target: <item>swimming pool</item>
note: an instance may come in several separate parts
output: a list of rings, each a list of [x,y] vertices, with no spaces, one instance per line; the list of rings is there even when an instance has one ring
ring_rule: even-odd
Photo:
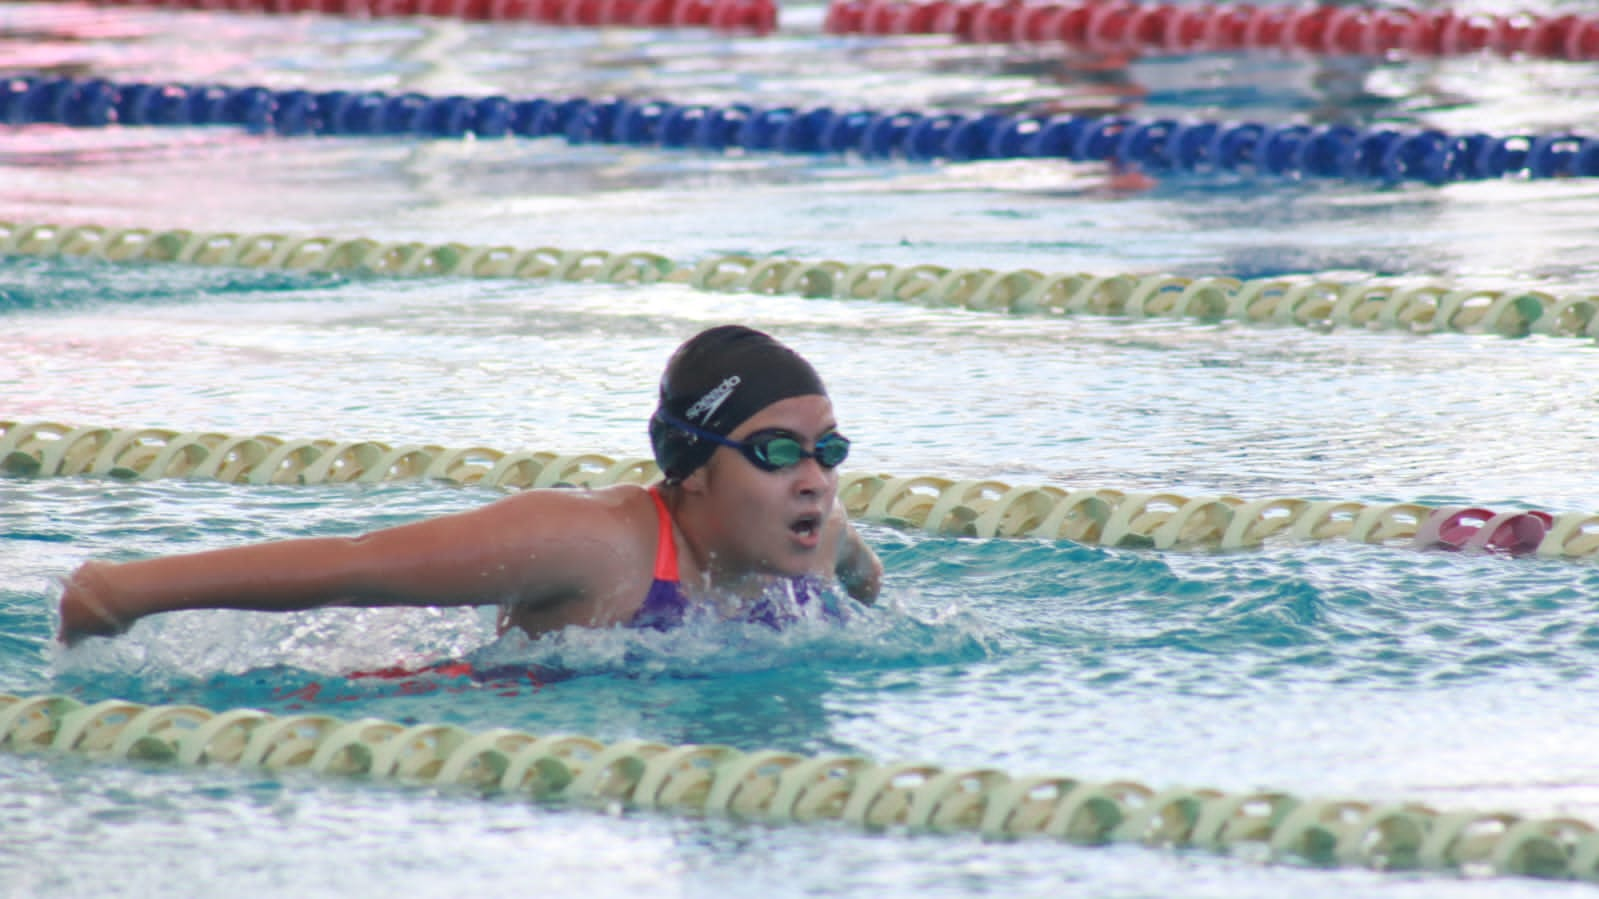
[[[291,711],[822,753],[1241,790],[1256,788],[1595,819],[1593,567],[1555,559],[1442,555],[1329,540],[1219,553],[957,538],[865,523],[890,570],[885,607],[847,627],[772,635],[727,625],[664,640],[604,633],[495,646],[479,613],[337,611],[276,618],[201,612],[143,623],[124,639],[60,653],[49,642],[53,580],[89,556],[134,556],[304,534],[349,533],[488,501],[494,490],[421,483],[247,487],[206,481],[0,478],[0,691]],[[1119,489],[1599,511],[1584,464],[1596,436],[1585,338],[1402,334],[1090,316],[1027,316],[903,304],[538,281],[423,279],[12,257],[0,259],[3,419],[642,456],[656,377],[671,347],[706,323],[735,319],[774,331],[817,361],[855,445],[851,469]],[[1582,291],[1595,270],[1585,226],[1599,202],[1591,181],[1489,181],[1439,187],[1193,176],[1121,191],[1097,167],[1023,160],[938,166],[790,156],[716,156],[553,142],[271,138],[222,130],[29,128],[0,133],[0,219],[657,252],[674,260],[733,253],[908,264],[1232,276],[1355,270]],[[0,892],[25,896],[140,895],[204,886],[250,895],[452,894],[525,888],[563,894],[1205,895],[1444,896],[1575,893],[1579,885],[1280,866],[1206,853],[894,834],[565,808],[331,779],[209,768],[151,768],[0,754]],[[1552,130],[1589,121],[1590,65],[1470,57],[1359,68],[1326,60],[1255,55],[1148,58],[1103,84],[1006,48],[819,36],[819,7],[784,8],[784,33],[755,41],[663,30],[641,45],[627,32],[9,5],[6,28],[34,65],[117,78],[540,95],[626,93],[698,101],[925,107],[1040,103],[1059,96],[1135,114],[1413,121],[1451,130]],[[509,696],[444,681],[372,686],[349,672],[477,652],[563,667],[576,676]]]

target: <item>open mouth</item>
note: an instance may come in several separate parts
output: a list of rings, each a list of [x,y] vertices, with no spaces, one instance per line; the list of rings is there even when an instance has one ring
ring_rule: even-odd
[[[806,515],[795,519],[790,524],[790,530],[794,535],[807,540],[814,539],[819,536],[822,523],[820,515]]]

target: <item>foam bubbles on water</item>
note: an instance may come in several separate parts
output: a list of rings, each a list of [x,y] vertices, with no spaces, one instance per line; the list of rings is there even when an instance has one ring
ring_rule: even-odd
[[[291,670],[326,678],[379,669],[420,669],[439,662],[465,659],[481,670],[519,666],[567,677],[595,675],[690,678],[775,670],[799,664],[828,665],[920,664],[989,655],[991,639],[981,621],[957,605],[948,605],[927,616],[911,612],[916,598],[892,593],[870,608],[833,591],[822,600],[829,612],[798,615],[781,629],[766,624],[722,619],[707,607],[696,607],[680,626],[669,630],[571,627],[535,638],[516,630],[496,637],[494,608],[327,609],[287,614],[267,614],[225,610],[179,612],[144,620],[118,639],[90,639],[72,648],[54,650],[54,675],[62,684],[110,679],[137,683],[142,691]]]
[[[155,688],[272,668],[291,668],[321,675],[400,665],[419,667],[442,659],[459,658],[494,639],[492,609],[407,608],[403,609],[328,609],[279,615],[228,610],[211,610],[173,613],[140,621],[128,633],[112,640],[90,639],[75,647],[55,651],[55,674],[68,681],[107,675],[127,675]]]
[[[681,627],[665,631],[618,628],[602,629],[570,628],[534,639],[519,633],[511,633],[472,655],[478,665],[522,664],[577,674],[616,674],[628,676],[696,677],[757,672],[786,668],[797,664],[834,665],[856,662],[873,665],[969,658],[987,654],[989,639],[978,620],[952,607],[927,618],[915,616],[899,595],[889,595],[870,608],[837,594],[826,598],[835,614],[801,616],[780,629],[759,623],[726,620],[704,611],[689,615]]]

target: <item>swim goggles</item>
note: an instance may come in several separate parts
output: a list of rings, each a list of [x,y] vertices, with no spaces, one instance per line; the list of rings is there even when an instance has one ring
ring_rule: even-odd
[[[806,450],[801,441],[789,431],[778,429],[763,429],[752,434],[742,441],[731,439],[695,426],[663,412],[656,413],[664,423],[695,436],[738,451],[755,466],[763,471],[774,472],[796,465],[805,459],[812,458],[824,469],[832,469],[846,460],[850,447],[850,440],[837,432],[830,433],[818,440],[814,450]]]

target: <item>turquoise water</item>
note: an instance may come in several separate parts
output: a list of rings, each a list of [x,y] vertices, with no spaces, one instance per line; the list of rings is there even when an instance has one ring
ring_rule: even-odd
[[[143,622],[125,637],[62,652],[49,641],[55,580],[87,557],[124,558],[310,534],[347,534],[491,501],[494,491],[420,484],[296,487],[0,478],[0,690],[343,715],[905,759],[1092,778],[1384,799],[1599,819],[1599,644],[1592,565],[1285,541],[1243,553],[1190,553],[948,538],[864,524],[889,569],[884,603],[847,624],[774,634],[727,623],[672,635],[588,633],[496,642],[485,612],[333,610],[285,617],[202,611]],[[1599,511],[1590,340],[1362,333],[1082,317],[1036,319],[875,303],[701,294],[684,287],[391,280],[0,258],[0,418],[643,456],[655,380],[672,346],[707,323],[738,319],[774,331],[812,357],[829,381],[858,469],[1081,486]],[[549,143],[292,140],[200,131],[0,129],[0,218],[658,251],[678,260],[727,251],[904,263],[1237,275],[1354,270],[1584,289],[1595,277],[1590,230],[1599,195],[1592,183],[1486,183],[1435,188],[1194,178],[1121,192],[1097,168],[1029,162],[944,166],[682,154]],[[1215,855],[857,832],[842,826],[768,827],[632,813],[601,813],[309,777],[103,765],[71,758],[0,756],[0,895],[448,895],[519,890],[586,896],[1370,896],[1570,895],[1586,886],[1307,869]],[[934,105],[1122,102],[1134,114],[1412,121],[1454,130],[1577,127],[1592,119],[1592,66],[1480,59],[1356,66],[1282,57],[1149,59],[1127,68],[1119,96],[1023,52],[814,35],[819,8],[795,8],[792,34],[755,42],[668,31],[649,35],[8,5],[0,30],[35,63],[112,77],[530,94],[652,92],[676,100]],[[372,683],[352,671],[468,655],[558,667],[569,676],[510,694],[447,679]]]

